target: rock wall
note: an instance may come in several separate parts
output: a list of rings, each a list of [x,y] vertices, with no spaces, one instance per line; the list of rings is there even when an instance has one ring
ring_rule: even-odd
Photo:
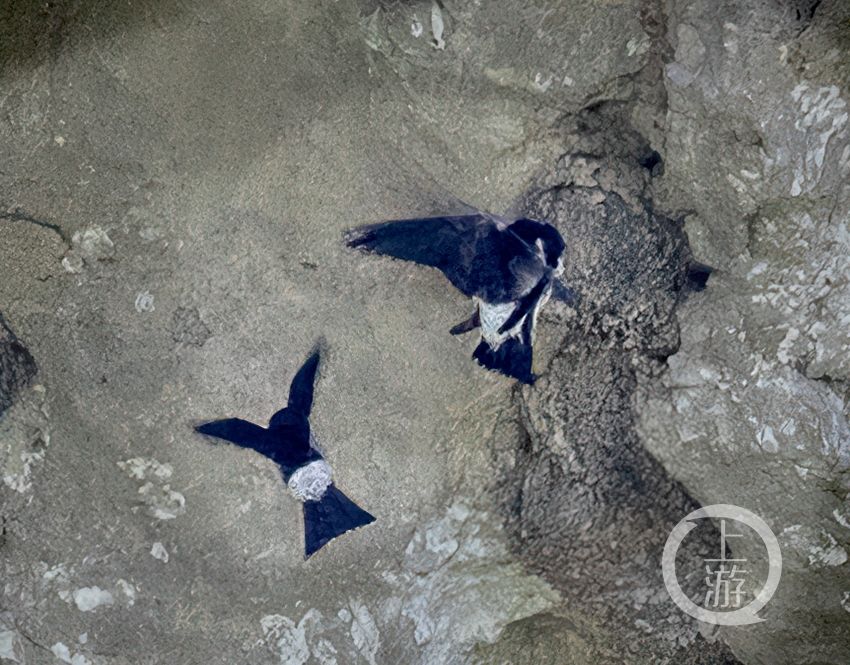
[[[594,0],[506,5],[444,1],[103,3],[75,1],[55,4],[15,3],[0,10],[0,291],[0,462],[2,469],[0,661],[117,665],[128,663],[660,663],[846,663],[848,654],[848,272],[848,12],[843,2]],[[476,341],[447,335],[470,307],[436,272],[343,251],[340,232],[356,223],[469,208],[543,216],[559,226],[568,241],[568,278],[582,296],[576,307],[548,304],[537,334],[538,385],[526,389],[479,369],[469,357]],[[659,554],[671,526],[698,504],[738,502],[762,515],[779,535],[786,561],[779,592],[756,627],[710,631],[679,612],[660,583]],[[330,349],[321,366],[313,424],[341,487],[378,520],[302,561],[302,518],[271,465],[246,451],[210,444],[191,433],[197,419],[238,415],[261,423],[280,405],[292,373],[321,334]],[[716,267],[706,292],[692,293],[684,275],[694,259]]]
[[[848,564],[850,495],[847,362],[850,345],[850,235],[850,139],[846,98],[850,79],[848,6],[844,3],[691,3],[671,4],[673,60],[664,66],[668,108],[664,150],[665,172],[656,189],[663,205],[687,212],[686,228],[695,255],[719,268],[704,299],[688,302],[680,309],[681,347],[669,360],[661,391],[645,382],[635,402],[645,447],[702,503],[728,502],[750,507],[771,525],[783,550],[783,577],[776,596],[764,611],[765,622],[753,627],[724,630],[723,637],[745,663],[841,663],[850,651],[850,568]],[[740,545],[741,552],[755,554],[761,544]]]

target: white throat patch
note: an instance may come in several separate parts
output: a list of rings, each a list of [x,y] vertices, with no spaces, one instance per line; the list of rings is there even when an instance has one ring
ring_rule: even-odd
[[[310,501],[316,501],[322,498],[332,482],[332,469],[324,460],[316,460],[297,469],[291,476],[287,484],[288,488],[297,499],[303,502]]]

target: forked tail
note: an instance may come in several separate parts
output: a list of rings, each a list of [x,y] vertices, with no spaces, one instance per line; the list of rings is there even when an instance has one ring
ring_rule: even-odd
[[[330,484],[322,498],[316,501],[305,501],[303,507],[305,530],[305,558],[308,558],[331,540],[349,531],[374,522],[376,518],[358,506],[332,484]]]
[[[533,324],[533,317],[530,315],[525,318],[520,335],[509,337],[500,343],[495,349],[483,338],[473,353],[473,356],[479,364],[488,369],[516,379],[527,384],[533,384],[537,377],[533,373],[532,369],[533,361],[533,353],[531,335],[531,328]]]

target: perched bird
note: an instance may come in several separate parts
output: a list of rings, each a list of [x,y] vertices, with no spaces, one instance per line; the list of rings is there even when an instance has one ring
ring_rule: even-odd
[[[550,224],[523,218],[511,221],[485,212],[472,215],[401,220],[358,227],[346,232],[345,239],[348,246],[437,268],[465,295],[472,298],[475,308],[472,316],[450,329],[452,334],[462,334],[481,327],[481,341],[472,355],[482,366],[530,384],[536,379],[532,369],[532,350],[535,322],[540,309],[552,295],[572,303],[576,296],[557,279],[562,274],[565,243],[556,228]]]
[[[199,433],[226,440],[237,445],[257,451],[277,464],[292,494],[303,503],[305,531],[305,558],[309,557],[332,539],[348,531],[373,522],[376,518],[359,507],[334,486],[331,469],[317,448],[308,419],[312,406],[315,375],[320,361],[320,352],[317,347],[292,379],[287,406],[273,415],[267,429],[236,417],[201,424],[195,428]]]

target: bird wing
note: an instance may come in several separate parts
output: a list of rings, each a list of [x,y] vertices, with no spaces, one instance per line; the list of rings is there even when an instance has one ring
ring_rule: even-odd
[[[195,430],[202,434],[222,439],[243,447],[255,450],[266,456],[270,455],[272,448],[267,430],[250,422],[237,418],[228,418],[209,422],[196,426]]]
[[[549,278],[543,278],[525,295],[519,299],[515,308],[506,321],[498,328],[498,333],[502,334],[512,329],[521,321],[523,317],[527,316],[537,304],[550,282]]]
[[[306,417],[309,416],[312,407],[313,399],[315,377],[320,360],[320,352],[317,347],[300,368],[291,382],[287,408]]]
[[[479,213],[474,215],[400,220],[358,227],[346,233],[346,241],[349,246],[437,268],[442,271],[455,287],[469,297],[476,296],[487,302],[497,303],[515,300],[536,284],[545,272],[545,266],[537,251],[510,230],[510,226],[491,215]]]

